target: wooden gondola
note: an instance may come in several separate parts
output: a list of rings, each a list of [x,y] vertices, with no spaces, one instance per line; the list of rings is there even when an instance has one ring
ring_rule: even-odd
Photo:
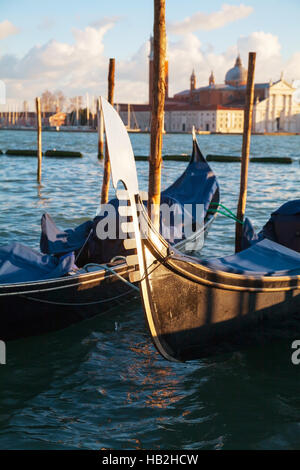
[[[139,195],[134,159],[129,141],[124,137],[123,145],[129,147],[123,152],[124,164],[122,168],[118,167],[113,145],[109,150],[111,157],[112,177],[115,188],[121,181],[126,189],[129,203],[133,230],[131,234],[137,250],[137,261],[139,266],[140,288],[145,314],[154,345],[163,357],[172,361],[183,361],[201,358],[222,351],[235,336],[241,345],[251,329],[264,325],[264,321],[280,319],[300,312],[300,253],[269,238],[260,238],[248,248],[233,256],[206,261],[180,253],[165,240],[154,228],[148,217]],[[294,226],[294,238],[300,235],[299,218]],[[106,120],[114,120],[114,114],[112,110],[105,112]],[[106,102],[102,107],[107,108]]]
[[[106,258],[102,260],[85,257],[85,261],[80,263],[76,262],[80,269],[70,269],[64,275],[54,278],[41,278],[29,281],[5,281],[0,283],[0,339],[7,341],[57,330],[93,316],[107,312],[114,307],[131,299],[137,294],[130,281],[134,282],[137,269],[132,257],[124,258],[118,257],[114,260],[116,250],[109,251],[115,245],[114,240],[110,240],[105,254]],[[219,201],[219,187],[215,177],[200,151],[195,138],[193,142],[193,153],[190,163],[179,179],[162,193],[162,201],[167,203],[178,202],[182,205],[186,203],[194,205],[198,203],[206,204],[205,224],[188,237],[182,240],[170,240],[179,250],[186,250],[204,230],[205,234],[216,216],[207,209],[211,207],[215,208]],[[107,122],[110,113],[112,108],[108,104],[105,112],[107,141],[111,147],[115,145],[114,150],[118,155],[119,168],[124,165],[122,139],[116,138],[119,128],[115,128],[115,122]],[[44,252],[50,259],[58,254],[54,252]],[[38,257],[40,254],[29,250],[29,256]],[[63,250],[59,247],[60,255],[64,254]],[[58,233],[58,241],[63,234]],[[128,136],[125,129],[120,130]],[[1,267],[1,249],[0,251],[0,269]]]

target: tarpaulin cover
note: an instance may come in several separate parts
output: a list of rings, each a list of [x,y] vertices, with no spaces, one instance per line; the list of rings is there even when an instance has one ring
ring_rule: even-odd
[[[18,283],[43,280],[61,277],[70,271],[74,266],[74,254],[70,253],[60,258],[59,259],[53,256],[43,255],[26,246],[19,243],[13,243],[6,246],[0,247],[0,284],[13,283]]]
[[[255,231],[255,230],[252,223],[248,217],[247,216],[244,220],[242,236],[242,250],[244,250],[248,248],[259,240],[259,237]]]
[[[193,152],[191,160],[186,170],[171,186],[161,193],[161,203],[166,199],[167,203],[171,199],[180,204],[203,204],[205,215],[206,215],[210,204],[214,197],[215,193],[219,191],[218,180],[203,156],[200,150],[196,140],[193,140]]]
[[[127,256],[123,241],[126,236],[120,236],[119,226],[118,199],[114,199],[108,202],[110,211],[108,211],[107,205],[102,205],[100,213],[95,218],[84,223],[74,229],[62,230],[57,227],[50,215],[46,213],[42,217],[41,225],[42,231],[41,235],[40,248],[43,253],[60,255],[74,250],[78,256],[76,263],[79,267],[89,263],[106,263],[116,256]],[[110,216],[113,209],[113,217],[116,216],[115,221],[112,225],[114,230],[113,238],[106,238],[106,233],[103,234],[104,239],[100,239],[97,233],[97,226],[103,220],[103,231],[108,229],[106,223]],[[123,217],[122,221],[128,220]]]
[[[187,230],[194,231],[198,230],[196,223],[204,222],[204,220],[207,215],[209,207],[212,201],[219,203],[219,185],[216,177],[201,152],[195,138],[193,141],[193,151],[190,163],[183,174],[169,187],[161,193],[161,205],[166,204],[170,207],[174,207],[171,224],[164,220],[162,211],[161,216],[160,231],[162,235],[170,244],[174,244],[186,238]],[[203,210],[201,213],[197,212],[201,205],[203,205]],[[201,215],[203,220],[198,220]],[[216,205],[213,209],[217,209]]]
[[[271,214],[271,217],[267,223],[263,228],[260,235],[264,237],[277,242],[300,253],[300,200],[292,200],[283,205],[277,210]]]
[[[275,276],[286,275],[300,275],[300,254],[292,250],[270,240],[265,239],[258,242],[249,248],[236,254],[222,258],[211,259],[203,261],[200,263],[213,269],[238,274]]]
[[[243,235],[242,244],[243,248],[247,248],[258,241],[265,238],[276,242],[300,253],[300,200],[292,200],[284,204],[271,214],[269,221],[264,226],[257,236],[249,219],[246,219],[243,227]]]
[[[93,225],[93,221],[88,221],[80,225],[74,229],[68,229],[64,231],[59,229],[49,214],[45,213],[42,217],[41,222],[41,231],[40,248],[42,253],[51,254],[62,254],[77,250],[81,248],[85,241]]]

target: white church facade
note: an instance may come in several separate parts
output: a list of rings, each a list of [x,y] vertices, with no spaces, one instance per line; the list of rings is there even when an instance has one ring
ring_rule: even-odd
[[[300,132],[300,104],[293,101],[293,96],[296,89],[282,78],[274,83],[271,82],[268,87],[265,88],[265,99],[260,101],[256,99],[253,112],[253,132],[262,133],[267,132],[288,132],[295,133]]]

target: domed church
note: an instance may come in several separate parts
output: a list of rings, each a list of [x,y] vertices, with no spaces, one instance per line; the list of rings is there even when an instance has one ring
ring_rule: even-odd
[[[238,55],[232,68],[227,71],[223,84],[217,84],[212,70],[209,76],[207,85],[197,88],[197,77],[194,69],[191,74],[189,88],[170,97],[168,91],[169,78],[168,73],[168,61],[165,65],[166,88],[164,124],[166,132],[191,132],[193,125],[198,132],[233,133],[242,133],[244,124],[244,112],[247,77],[247,70],[243,65],[240,55]],[[300,104],[296,103],[293,96],[296,89],[285,80],[282,73],[280,78],[277,82],[256,83],[254,93],[253,126],[251,131],[259,133],[288,132],[300,132]],[[151,36],[150,41],[149,68],[149,100],[147,104],[140,104],[130,105],[131,112],[135,117],[137,127],[141,130],[149,131],[151,123],[152,83],[153,79],[153,40]],[[118,104],[120,115],[125,123],[130,127],[130,116],[128,104]]]
[[[256,83],[254,90],[254,102],[253,131],[258,133],[273,132],[299,132],[300,128],[300,105],[293,100],[293,96],[295,89],[292,85],[285,80],[282,72],[280,79],[276,82]],[[194,69],[190,79],[190,88],[181,92],[175,94],[172,101],[182,105],[188,106],[192,109],[204,107],[208,109],[217,108],[237,113],[238,110],[244,110],[247,79],[247,70],[243,65],[240,55],[238,55],[234,65],[225,75],[225,83],[216,85],[213,70],[208,78],[208,85],[196,88],[196,77]],[[236,130],[228,125],[226,129],[214,129],[215,131],[228,132]],[[212,130],[212,127],[206,125],[206,129]]]
[[[239,54],[236,60],[235,66],[229,70],[226,74],[225,79],[225,84],[230,85],[234,87],[239,87],[247,84],[247,69],[244,68]]]
[[[208,85],[196,89],[196,78],[194,69],[190,79],[190,90],[185,90],[174,95],[174,100],[189,102],[190,104],[213,105],[219,105],[223,106],[230,105],[239,107],[243,107],[245,102],[245,98],[247,78],[247,70],[243,65],[239,54],[233,67],[225,74],[225,84],[216,84],[213,71],[212,71],[208,81]],[[265,89],[268,84],[257,84],[255,87],[255,98],[261,100],[265,98]]]

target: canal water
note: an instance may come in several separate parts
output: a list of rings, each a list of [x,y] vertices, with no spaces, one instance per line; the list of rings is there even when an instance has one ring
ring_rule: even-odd
[[[0,366],[0,449],[262,449],[300,449],[300,400],[299,387],[300,367],[291,363],[291,340],[300,339],[300,328],[290,338],[278,336],[263,346],[184,364],[173,364],[162,359],[153,347],[146,330],[141,305],[138,300],[112,311],[104,317],[97,317],[62,331],[39,337],[12,342],[7,344],[7,364]],[[43,159],[43,183],[39,189],[36,183],[36,158],[0,156],[0,244],[6,244],[17,240],[38,249],[41,213],[49,212],[61,228],[71,228],[94,216],[99,203],[103,166],[96,156],[97,134],[43,132],[43,150],[56,149],[82,151],[83,159]],[[295,160],[291,165],[254,163],[250,165],[247,213],[257,229],[261,228],[273,210],[288,200],[300,197],[300,136],[252,136],[251,156],[289,156]],[[212,228],[202,253],[206,256],[217,256],[232,253],[234,246],[234,222],[219,215]],[[235,212],[237,203],[240,165],[236,163],[211,162],[211,166],[219,178],[222,203]],[[240,155],[241,136],[202,135],[197,138],[203,153]],[[36,144],[35,132],[0,131],[0,149],[16,148],[33,149]],[[164,154],[190,153],[192,146],[191,135],[164,135]],[[164,163],[162,182],[165,188],[180,175],[187,164],[169,161]],[[148,155],[149,135],[131,134],[135,155]],[[140,189],[147,189],[148,162],[137,162]]]

